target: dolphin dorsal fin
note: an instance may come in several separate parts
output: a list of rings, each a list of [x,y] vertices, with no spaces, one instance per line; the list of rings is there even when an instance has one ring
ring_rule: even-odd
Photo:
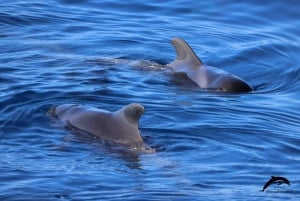
[[[136,103],[132,103],[130,104],[125,106],[119,110],[114,113],[118,115],[119,115],[126,120],[129,124],[138,125],[139,120],[142,115],[144,112],[144,107],[140,104]]]
[[[180,38],[173,38],[171,42],[174,47],[176,51],[177,56],[175,60],[169,64],[172,67],[176,69],[177,68],[179,68],[183,66],[185,67],[189,67],[193,68],[194,67],[198,67],[202,65],[202,62],[195,53],[192,49],[187,42]]]

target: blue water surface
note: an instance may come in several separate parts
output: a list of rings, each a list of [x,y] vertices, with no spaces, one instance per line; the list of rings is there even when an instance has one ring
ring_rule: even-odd
[[[0,126],[0,200],[240,200],[300,200],[300,128],[299,94],[300,88],[300,22],[299,1],[294,0],[280,1],[244,1],[222,0],[201,1],[183,0],[164,1],[152,0],[147,1],[83,0],[14,1],[2,0],[0,8]],[[157,151],[153,154],[133,153],[105,144],[96,139],[77,136],[52,121],[46,114],[50,106],[68,103],[78,103],[113,111],[133,102],[142,103],[146,111],[140,121],[140,129],[145,142]],[[182,37],[189,43],[204,63],[221,68],[241,77],[254,87],[254,92],[238,94],[226,94],[201,90],[186,77],[175,74],[165,65],[175,59],[175,51],[169,42],[174,37]],[[267,192],[259,192],[272,175],[287,177],[292,185],[272,185]]]

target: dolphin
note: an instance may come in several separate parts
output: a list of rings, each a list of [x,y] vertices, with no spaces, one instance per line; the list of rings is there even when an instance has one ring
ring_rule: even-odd
[[[138,126],[139,120],[144,112],[144,107],[140,104],[136,103],[132,103],[127,105],[119,110],[112,112],[92,107],[82,105],[70,104],[64,104],[56,107],[49,113],[53,113],[60,121],[64,123],[69,127],[76,130],[83,131],[96,136],[104,140],[118,143],[124,145],[133,149],[143,150],[147,149],[141,136]]]
[[[201,88],[208,90],[218,91],[223,92],[247,92],[252,91],[252,87],[248,84],[242,79],[221,69],[214,67],[206,65],[200,60],[192,49],[187,42],[180,38],[175,38],[170,41],[174,47],[176,51],[177,56],[175,60],[167,65],[172,68],[176,73],[184,73]]]
[[[289,185],[290,187],[290,183],[288,179],[284,177],[276,176],[271,176],[271,179],[265,183],[265,184],[262,190],[261,190],[262,192],[266,190],[265,189],[269,188],[267,187],[274,183],[278,183],[276,184],[280,185],[284,183]]]

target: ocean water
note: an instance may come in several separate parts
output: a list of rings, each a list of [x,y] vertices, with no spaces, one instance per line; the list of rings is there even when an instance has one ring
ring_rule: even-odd
[[[300,200],[300,113],[299,109],[300,89],[300,21],[299,2],[295,0],[279,1],[246,1],[240,2],[229,0],[195,1],[187,0],[163,1],[154,0],[144,1],[82,0],[16,1],[2,0],[0,8],[0,126],[0,200],[273,200]],[[148,145],[156,150],[154,154],[134,153],[105,144],[96,139],[75,135],[49,118],[46,113],[51,106],[67,103],[78,103],[113,111],[134,102],[143,104],[146,110],[140,121],[140,132]],[[175,52],[169,41],[174,37],[182,37],[189,43],[204,63],[221,68],[241,77],[254,87],[253,93],[227,94],[201,90],[186,77],[175,74],[165,65],[175,59]],[[272,175],[287,177],[292,185],[273,185],[265,192],[259,192]]]

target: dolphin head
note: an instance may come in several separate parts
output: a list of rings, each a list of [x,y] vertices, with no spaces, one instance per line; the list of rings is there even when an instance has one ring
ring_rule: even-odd
[[[226,92],[249,92],[253,90],[252,87],[243,80],[242,79],[235,76],[230,75],[226,75],[222,77],[221,76],[220,83],[217,84],[220,86],[221,86],[221,91]]]
[[[72,104],[65,104],[55,107],[55,113],[58,119],[63,120],[64,120],[64,118],[66,115],[67,114],[71,111],[70,110],[80,105]]]

